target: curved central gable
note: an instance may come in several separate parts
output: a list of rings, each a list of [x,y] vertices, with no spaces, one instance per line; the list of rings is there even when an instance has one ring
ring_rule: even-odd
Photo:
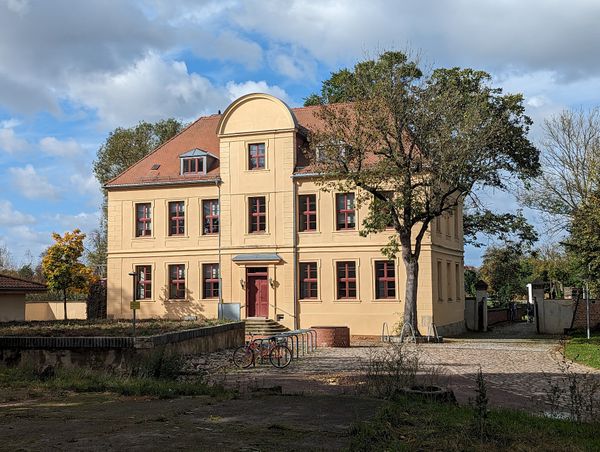
[[[230,104],[223,114],[217,130],[219,135],[253,133],[278,130],[288,130],[297,128],[297,122],[293,113],[287,105],[279,99],[271,95],[258,93],[253,93],[241,97]]]

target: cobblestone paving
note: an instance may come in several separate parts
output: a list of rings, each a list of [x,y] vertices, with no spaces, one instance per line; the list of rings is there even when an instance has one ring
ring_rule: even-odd
[[[488,395],[492,404],[515,408],[526,408],[544,410],[544,401],[552,381],[564,388],[562,398],[565,404],[567,395],[565,376],[557,337],[536,335],[534,324],[519,323],[495,328],[492,332],[475,334],[456,339],[448,339],[442,344],[421,344],[417,346],[421,361],[442,370],[460,402],[466,403],[475,396],[475,381],[478,369],[482,368],[488,387]],[[356,393],[358,377],[363,374],[371,355],[381,349],[382,344],[375,340],[356,341],[353,337],[353,346],[349,348],[321,348],[314,353],[293,361],[287,369],[275,369],[267,363],[245,370],[236,369],[231,364],[231,351],[221,353],[218,358],[205,360],[214,364],[205,373],[212,379],[243,390],[280,386],[284,392]],[[569,362],[570,370],[584,378],[593,378],[600,383],[600,371]]]

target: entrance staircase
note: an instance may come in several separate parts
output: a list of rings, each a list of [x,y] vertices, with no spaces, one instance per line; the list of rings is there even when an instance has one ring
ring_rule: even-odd
[[[289,331],[289,329],[274,320],[260,317],[251,317],[245,319],[245,331],[247,335],[251,333],[256,336],[269,336],[277,334],[282,332]]]

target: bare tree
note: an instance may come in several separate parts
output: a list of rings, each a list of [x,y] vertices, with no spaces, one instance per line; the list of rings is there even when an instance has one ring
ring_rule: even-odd
[[[589,110],[565,110],[544,122],[544,137],[542,141],[541,165],[542,169],[541,174],[531,182],[530,188],[525,192],[523,198],[526,205],[542,213],[549,226],[549,231],[553,232],[563,230],[569,225],[576,210],[589,195],[598,189],[598,172],[600,168],[600,108],[596,108]]]

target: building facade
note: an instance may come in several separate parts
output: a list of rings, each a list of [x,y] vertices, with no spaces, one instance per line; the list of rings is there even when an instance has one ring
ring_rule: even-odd
[[[300,150],[310,127],[319,127],[315,107],[291,109],[274,96],[252,93],[233,102],[224,113],[202,118],[108,183],[108,315],[117,318],[131,317],[130,304],[134,294],[140,302],[139,316],[181,318],[188,316],[217,317],[221,302],[228,312],[239,310],[240,317],[269,317],[291,328],[330,325],[350,326],[351,334],[380,335],[385,321],[391,328],[402,319],[405,276],[402,260],[388,261],[380,252],[393,231],[362,237],[358,233],[367,210],[354,206],[355,193],[323,192],[303,167],[307,164]],[[420,330],[426,334],[433,322],[442,334],[458,332],[464,329],[463,255],[462,212],[458,210],[454,215],[436,219],[424,242],[420,260],[418,311]]]

